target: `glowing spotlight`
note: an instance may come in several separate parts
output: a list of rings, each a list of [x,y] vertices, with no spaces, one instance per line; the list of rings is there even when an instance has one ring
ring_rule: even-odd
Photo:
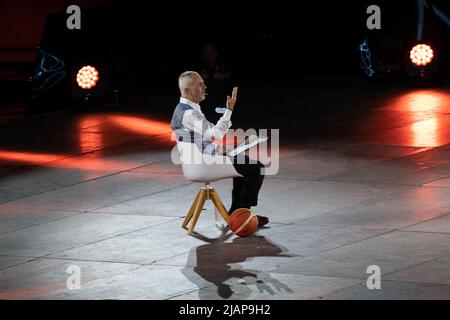
[[[410,54],[410,58],[412,62],[413,63],[418,66],[424,66],[430,63],[434,57],[434,53],[432,49],[429,45],[423,44],[418,44],[411,49]]]
[[[80,69],[77,75],[77,79],[76,79],[79,86],[83,89],[90,89],[95,86],[96,86],[97,82],[99,79],[99,74],[97,70],[94,67],[90,66],[84,66],[84,67]]]

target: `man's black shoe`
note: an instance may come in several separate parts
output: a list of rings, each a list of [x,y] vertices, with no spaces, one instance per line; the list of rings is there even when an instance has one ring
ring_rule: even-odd
[[[269,223],[269,219],[267,217],[263,216],[261,216],[257,215],[258,221],[258,226],[259,228]]]

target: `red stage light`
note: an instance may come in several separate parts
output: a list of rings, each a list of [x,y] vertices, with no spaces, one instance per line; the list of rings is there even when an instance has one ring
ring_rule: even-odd
[[[411,49],[410,54],[410,58],[413,63],[418,66],[424,66],[430,63],[434,57],[434,53],[432,49],[429,45],[423,44],[418,44]]]
[[[99,74],[97,70],[94,67],[90,66],[84,66],[84,67],[80,69],[77,75],[77,79],[76,79],[79,86],[83,89],[90,89],[95,86],[96,86],[97,82],[99,79]]]

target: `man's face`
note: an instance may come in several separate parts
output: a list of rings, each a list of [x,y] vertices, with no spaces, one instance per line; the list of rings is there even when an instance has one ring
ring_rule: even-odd
[[[206,88],[207,88],[201,76],[199,75],[195,75],[192,79],[192,84],[189,86],[188,91],[189,96],[190,100],[196,103],[200,103],[201,101],[205,100],[206,96]]]

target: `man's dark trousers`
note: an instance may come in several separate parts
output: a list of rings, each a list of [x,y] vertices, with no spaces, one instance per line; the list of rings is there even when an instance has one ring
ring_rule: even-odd
[[[233,178],[232,203],[230,210],[230,215],[236,208],[249,208],[252,206],[256,206],[258,202],[258,195],[264,179],[261,170],[264,166],[261,162],[245,157],[240,156],[231,158],[234,167],[238,173],[242,175],[242,177],[237,177]]]

